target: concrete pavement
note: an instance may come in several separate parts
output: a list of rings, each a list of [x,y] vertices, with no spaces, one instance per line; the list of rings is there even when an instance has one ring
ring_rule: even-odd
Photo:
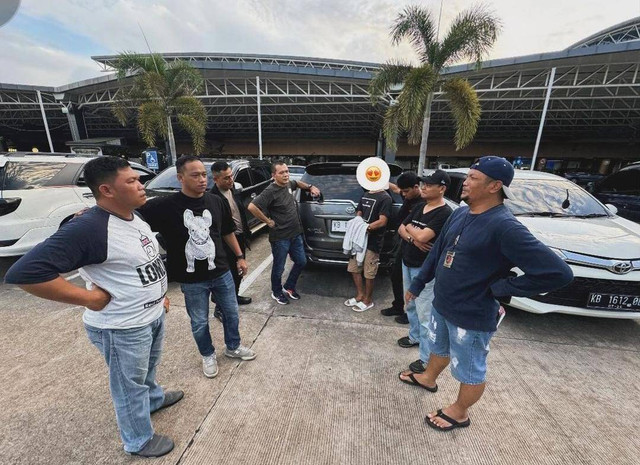
[[[378,313],[391,299],[388,277],[379,278],[375,309],[358,315],[341,303],[352,294],[352,283],[344,270],[309,269],[302,274],[299,289],[304,299],[282,307],[269,298],[269,266],[245,293],[254,297],[254,304],[241,308],[242,341],[259,352],[257,360],[239,363],[219,355],[220,373],[214,380],[204,378],[179,289],[171,285],[172,310],[167,316],[167,332],[159,379],[165,387],[185,389],[186,396],[180,403],[153,416],[156,430],[173,438],[177,449],[154,464],[398,464],[403,463],[522,464],[636,464],[640,462],[640,440],[634,420],[640,416],[640,324],[632,321],[581,318],[562,315],[534,315],[511,309],[491,345],[488,388],[482,400],[471,411],[472,426],[444,434],[424,426],[424,414],[452,402],[458,387],[448,371],[444,371],[435,394],[399,382],[396,373],[417,358],[417,349],[402,349],[394,342],[408,330]],[[23,464],[129,463],[139,461],[122,453],[108,390],[106,371],[101,355],[88,343],[81,321],[81,309],[43,301],[4,284],[0,288],[0,463]],[[269,254],[265,236],[260,237],[248,257],[254,269]],[[222,350],[222,327],[212,319],[213,342]]]

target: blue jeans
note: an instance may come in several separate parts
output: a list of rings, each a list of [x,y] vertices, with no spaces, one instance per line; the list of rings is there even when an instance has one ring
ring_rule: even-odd
[[[211,293],[221,311],[225,343],[229,350],[235,350],[240,344],[238,307],[235,286],[231,272],[227,271],[219,277],[206,281],[180,284],[181,290],[184,295],[186,309],[191,321],[192,333],[200,353],[204,357],[212,355],[215,351],[211,337],[209,325],[209,302]]]
[[[283,286],[281,282],[288,253],[294,264],[284,285],[284,289],[295,290],[297,281],[307,261],[304,249],[302,234],[289,239],[279,240],[271,243],[273,259],[271,278],[272,292],[277,296],[281,294]]]
[[[490,350],[489,344],[494,332],[487,332],[470,330],[458,327],[446,320],[436,309],[432,307],[428,330],[429,352],[441,357],[449,357],[452,376],[461,383],[471,385],[476,385],[484,383],[486,378],[486,361]]]
[[[434,297],[434,288],[435,279],[426,284],[424,289],[417,298],[406,305],[406,311],[409,322],[409,339],[413,342],[419,342],[419,353],[421,361],[427,362],[429,358],[429,354],[427,338],[427,332],[431,308]],[[411,284],[411,281],[417,276],[421,268],[408,267],[402,263],[403,283],[405,294]]]
[[[136,452],[142,449],[154,434],[149,414],[161,406],[164,400],[163,388],[156,382],[156,370],[161,357],[164,333],[164,311],[162,316],[153,322],[143,327],[128,329],[101,329],[84,324],[89,340],[103,354],[109,369],[109,381],[112,400],[121,437],[126,452]]]

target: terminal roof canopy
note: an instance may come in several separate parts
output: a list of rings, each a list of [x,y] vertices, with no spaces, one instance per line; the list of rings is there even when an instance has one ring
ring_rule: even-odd
[[[606,139],[638,142],[640,137],[640,18],[636,18],[589,37],[562,51],[483,62],[481,70],[470,64],[451,67],[445,72],[467,77],[480,95],[483,113],[476,140],[534,140],[540,120],[551,69],[556,69],[544,131],[544,138],[565,140]],[[205,105],[208,115],[208,137],[218,139],[257,139],[257,92],[260,92],[263,138],[378,138],[386,103],[372,106],[367,90],[369,81],[380,64],[316,58],[243,54],[178,53],[163,54],[164,60],[185,60],[202,71],[206,83],[199,98]],[[40,90],[50,129],[62,139],[70,140],[68,114],[80,115],[89,137],[136,136],[135,120],[121,127],[110,111],[114,97],[128,81],[117,81],[111,71],[115,56],[93,57],[107,75],[55,88],[6,84],[0,84],[0,126],[3,132],[43,131],[43,125],[37,91]],[[453,137],[453,124],[445,101],[437,93],[434,103],[430,138],[449,139]]]

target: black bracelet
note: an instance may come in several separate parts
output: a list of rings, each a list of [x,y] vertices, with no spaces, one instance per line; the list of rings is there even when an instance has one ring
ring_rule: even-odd
[[[238,259],[245,259],[245,254],[241,254],[241,255],[235,257]]]

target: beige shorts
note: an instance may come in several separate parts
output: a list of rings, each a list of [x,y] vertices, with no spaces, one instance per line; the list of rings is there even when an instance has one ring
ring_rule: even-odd
[[[360,273],[364,272],[364,277],[367,279],[374,279],[377,273],[379,265],[379,254],[371,251],[367,249],[363,266],[358,266],[354,255],[349,260],[347,271],[351,273]]]

